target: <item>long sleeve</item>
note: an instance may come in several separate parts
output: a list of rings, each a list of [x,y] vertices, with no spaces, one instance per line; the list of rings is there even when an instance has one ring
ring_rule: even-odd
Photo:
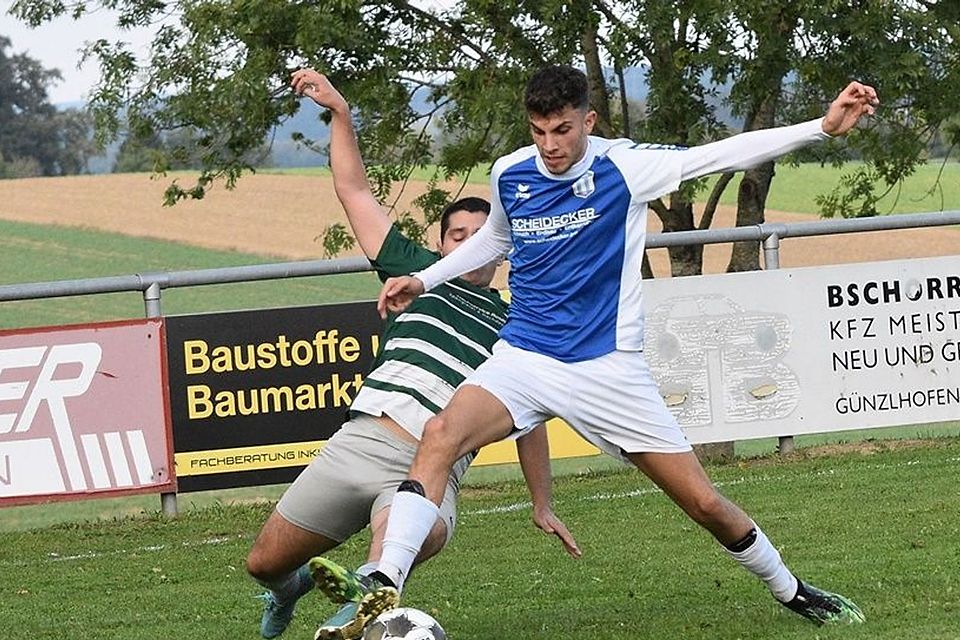
[[[477,232],[459,247],[423,271],[414,275],[423,282],[425,290],[429,290],[444,282],[506,256],[512,247],[511,237],[509,224],[498,198],[494,197],[490,213],[486,222]]]
[[[773,160],[790,152],[816,142],[830,139],[830,136],[822,131],[822,118],[795,125],[746,132],[715,142],[693,147],[679,152],[682,164],[681,181],[711,174],[742,170]]]

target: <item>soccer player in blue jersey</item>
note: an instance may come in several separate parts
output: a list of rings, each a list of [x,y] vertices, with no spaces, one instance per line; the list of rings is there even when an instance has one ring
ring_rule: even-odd
[[[632,463],[655,482],[685,513],[713,535],[735,560],[763,581],[781,604],[817,623],[864,621],[862,611],[846,597],[813,587],[795,577],[756,522],[715,489],[659,393],[642,353],[641,266],[649,201],[675,191],[683,181],[708,174],[748,168],[808,144],[846,133],[878,104],[875,89],[853,81],[832,102],[823,118],[792,126],[750,132],[689,149],[591,137],[596,115],[589,107],[586,76],[572,67],[558,66],[537,71],[526,86],[525,103],[534,144],[497,160],[491,174],[492,210],[487,224],[458,251],[416,274],[387,280],[380,294],[380,312],[402,310],[412,299],[446,280],[497,257],[509,254],[512,301],[509,316],[491,357],[461,385],[448,406],[427,424],[408,478],[400,487],[392,505],[376,577],[401,589],[413,560],[437,513],[446,475],[457,456],[494,441],[519,435],[545,419],[558,415],[601,450]]]
[[[307,468],[286,491],[256,539],[247,559],[248,572],[267,589],[260,633],[265,639],[279,636],[290,623],[298,599],[317,585],[343,607],[316,632],[319,640],[341,640],[358,636],[364,624],[385,608],[396,605],[396,593],[368,593],[371,582],[361,577],[375,568],[391,501],[409,469],[425,422],[448,402],[458,384],[488,357],[506,316],[507,306],[490,284],[499,260],[493,260],[418,301],[418,305],[388,321],[378,356],[351,406],[350,417]],[[325,76],[306,68],[293,73],[292,88],[330,110],[330,160],[336,192],[362,250],[371,259],[382,278],[427,267],[440,256],[403,237],[370,190],[353,129],[349,106]],[[544,531],[558,536],[568,554],[580,555],[575,541],[551,508],[549,461],[544,427],[517,443],[523,469],[533,495],[535,524]],[[442,502],[415,561],[422,562],[439,552],[451,538],[455,522],[457,492],[461,478],[474,456],[470,451],[453,463],[441,490]],[[452,253],[486,223],[490,204],[481,198],[465,198],[450,204],[441,216],[440,255]],[[372,533],[367,563],[351,575],[356,583],[352,589],[326,588],[336,577],[336,567],[306,563],[313,556],[332,549],[369,524]]]

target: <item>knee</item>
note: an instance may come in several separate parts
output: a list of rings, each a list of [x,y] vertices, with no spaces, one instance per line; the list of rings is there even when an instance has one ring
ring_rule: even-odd
[[[424,430],[421,441],[421,447],[442,453],[453,460],[460,455],[459,450],[463,443],[462,435],[457,430],[454,423],[442,412],[427,421],[424,426]]]
[[[704,492],[695,496],[688,506],[687,511],[691,518],[701,524],[706,524],[722,522],[727,512],[727,502],[725,498],[713,489],[712,491]]]
[[[274,567],[271,565],[269,556],[265,553],[255,544],[246,558],[246,571],[252,578],[262,581],[267,581],[274,577]]]

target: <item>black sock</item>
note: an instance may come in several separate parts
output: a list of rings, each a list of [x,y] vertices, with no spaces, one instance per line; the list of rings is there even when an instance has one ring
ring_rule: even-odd
[[[736,553],[741,553],[753,545],[757,538],[757,532],[756,528],[752,528],[742,539],[725,546],[730,551]]]
[[[372,572],[367,576],[373,579],[380,583],[381,585],[396,588],[396,584],[382,572],[376,570]]]
[[[419,481],[412,479],[406,479],[399,484],[397,491],[400,492],[411,492],[419,495],[422,497],[426,497],[424,486]]]

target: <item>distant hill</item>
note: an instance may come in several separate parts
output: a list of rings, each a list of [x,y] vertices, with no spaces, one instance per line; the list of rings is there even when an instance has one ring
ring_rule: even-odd
[[[306,167],[327,165],[327,155],[304,147],[293,141],[292,136],[295,132],[301,133],[320,147],[325,147],[329,140],[329,127],[320,120],[323,111],[308,99],[302,99],[300,108],[296,114],[274,129],[271,159],[273,167]]]
[[[325,147],[329,140],[329,127],[320,120],[322,111],[305,98],[301,109],[293,116],[274,129],[270,165],[277,167],[296,167],[327,166],[327,155],[304,147],[292,141],[292,135],[296,132],[301,133],[321,147]],[[624,76],[628,98],[634,101],[641,102],[645,100],[648,92],[645,69],[641,67],[634,67],[626,70]],[[115,143],[103,155],[90,159],[88,166],[91,173],[108,173],[112,168],[119,144]],[[731,113],[721,97],[714,101],[720,120],[735,129],[739,129],[740,123]],[[84,102],[58,103],[57,108],[83,108]],[[413,106],[419,111],[425,111],[427,106],[424,98],[418,96]],[[613,78],[611,70],[609,77],[612,82]],[[721,94],[726,95],[725,89]]]

